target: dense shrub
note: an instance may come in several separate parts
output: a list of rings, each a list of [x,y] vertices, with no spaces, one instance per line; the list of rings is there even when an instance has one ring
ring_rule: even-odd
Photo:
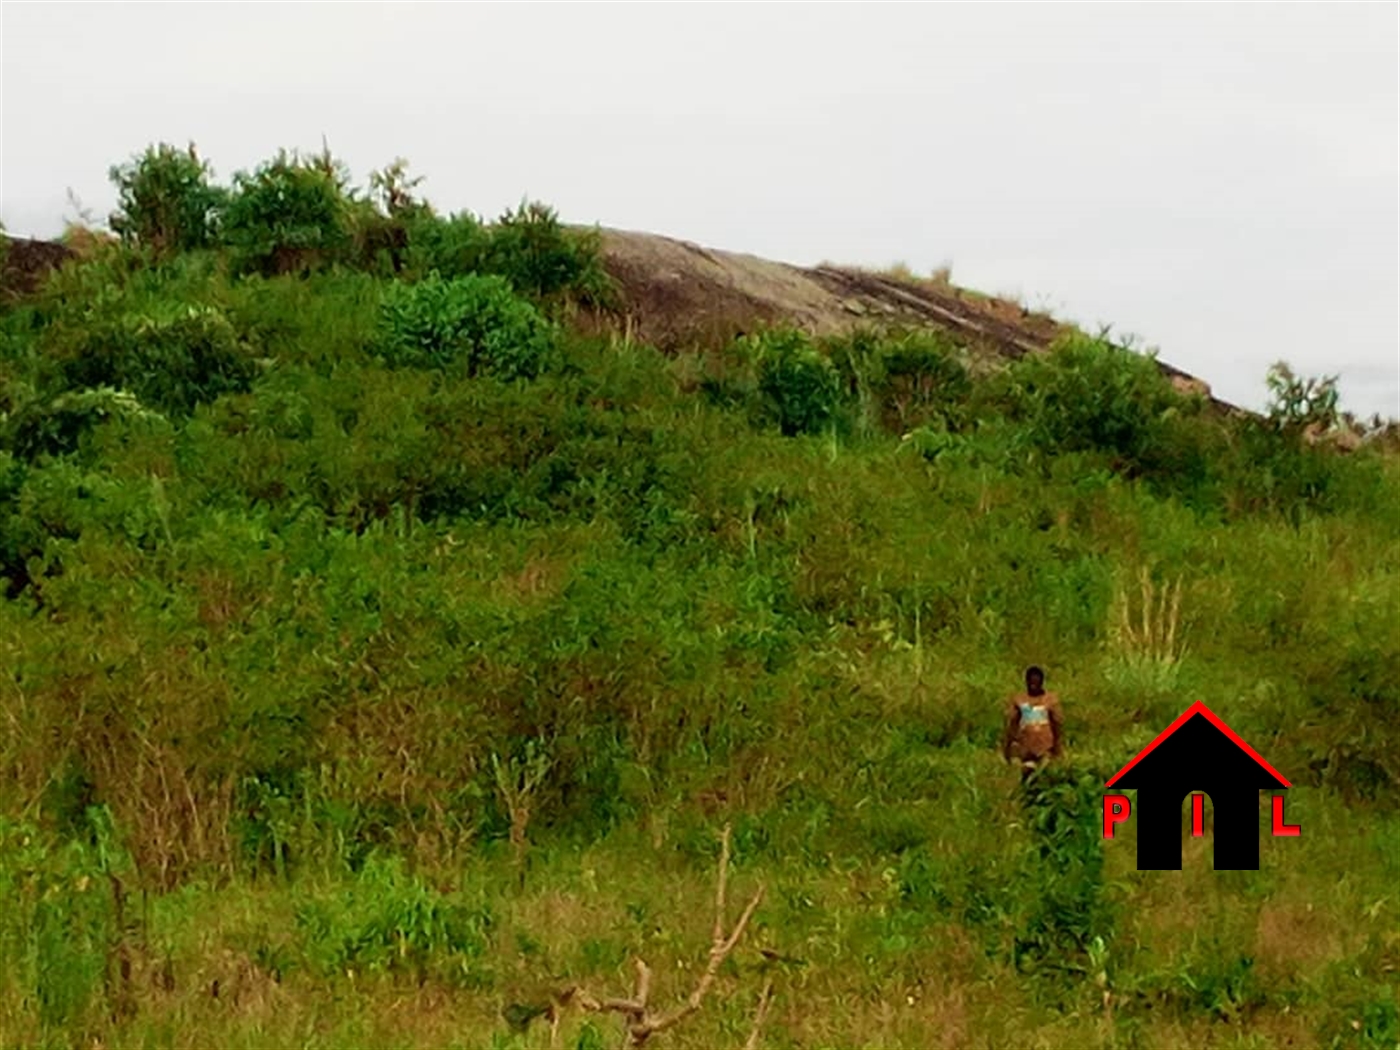
[[[420,276],[435,272],[448,279],[485,272],[491,247],[491,238],[487,227],[470,212],[464,211],[445,218],[430,214],[419,214],[408,220],[408,266],[410,271]]]
[[[1014,409],[1044,449],[1051,452],[1098,451],[1113,455],[1128,474],[1139,472],[1149,465],[1162,444],[1170,414],[1185,411],[1186,404],[1151,358],[1083,336],[1071,336],[1059,343],[1050,354],[1028,356],[1017,361],[1009,371]]]
[[[486,272],[506,278],[517,292],[542,301],[565,295],[587,302],[604,303],[609,299],[610,285],[601,263],[599,238],[595,232],[571,230],[561,223],[553,209],[532,201],[502,215],[496,223],[489,225],[465,211],[443,219],[421,209],[406,217],[409,269],[421,275],[435,270],[446,278]]]
[[[1112,938],[1113,910],[1103,883],[1104,858],[1101,819],[1102,771],[1063,766],[1045,770],[1023,787],[1021,795],[1028,829],[1034,837],[1036,847],[1027,857],[1029,870],[1022,885],[1035,885],[1038,892],[1022,904],[1022,926],[1015,941],[1017,962],[1073,971],[1098,938],[1101,943]]]
[[[1345,468],[1334,451],[1305,444],[1298,433],[1279,428],[1269,421],[1250,418],[1239,422],[1234,429],[1233,455],[1227,463],[1234,503],[1238,509],[1249,512],[1278,511],[1296,522],[1304,511],[1326,507],[1337,478],[1338,471]]]
[[[419,283],[390,285],[383,302],[381,335],[374,348],[377,355],[392,366],[464,369],[467,374],[491,373],[507,379],[535,377],[545,365],[553,347],[553,328],[528,302],[516,296],[503,278],[488,276],[469,276],[448,280],[434,274]]]
[[[560,223],[557,214],[552,208],[537,202],[525,202],[517,209],[504,213],[491,229],[488,267],[491,271],[506,277],[520,293],[545,298],[568,292],[587,300],[601,300],[606,296],[607,280],[601,266],[599,241],[595,233],[569,230]]]
[[[108,320],[95,320],[76,343],[60,347],[54,361],[64,390],[109,387],[130,392],[144,405],[161,412],[188,414],[196,406],[226,393],[248,389],[258,365],[222,311],[212,306],[168,302],[141,312],[123,312]]]
[[[877,393],[885,424],[902,433],[936,419],[951,423],[962,423],[964,407],[972,388],[970,375],[949,344],[942,337],[919,333],[894,341],[883,348]]]
[[[296,922],[308,968],[323,975],[337,975],[353,968],[367,973],[405,971],[422,979],[430,974],[459,985],[470,986],[481,979],[481,959],[488,947],[488,935],[494,923],[490,907],[459,894],[444,894],[406,870],[400,857],[372,857],[355,879],[337,894],[312,897],[298,904]]]
[[[835,424],[843,402],[841,383],[835,367],[802,333],[791,331],[776,331],[743,339],[756,361],[757,390],[765,417],[777,424],[784,435],[820,433]]]
[[[81,437],[103,421],[113,418],[136,418],[159,419],[160,415],[148,409],[129,391],[105,386],[64,392],[49,400],[42,399],[30,388],[11,400],[10,408],[0,420],[0,447],[8,448],[19,458],[31,460],[43,455],[60,455],[77,451]]]
[[[312,269],[343,258],[350,245],[350,206],[343,174],[327,156],[310,161],[283,152],[251,173],[236,172],[232,195],[222,214],[222,238],[234,251],[240,268],[268,274],[289,273]]]
[[[118,208],[110,220],[111,228],[126,242],[149,247],[159,255],[207,247],[213,238],[216,213],[224,198],[224,192],[210,182],[212,172],[207,162],[199,157],[193,143],[184,151],[166,143],[151,147],[124,166],[112,166],[109,174],[118,191]]]

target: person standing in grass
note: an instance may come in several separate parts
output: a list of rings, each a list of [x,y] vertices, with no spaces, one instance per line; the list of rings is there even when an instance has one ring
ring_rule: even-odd
[[[1002,754],[1006,761],[1016,760],[1021,767],[1023,781],[1047,761],[1061,756],[1063,749],[1063,716],[1058,696],[1044,689],[1045,675],[1041,668],[1032,665],[1025,673],[1026,691],[1010,698],[1006,713],[1006,721],[1002,744]]]

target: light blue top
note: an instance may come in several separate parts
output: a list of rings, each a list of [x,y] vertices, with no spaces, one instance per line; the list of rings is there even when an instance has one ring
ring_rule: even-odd
[[[1020,720],[1022,725],[1047,724],[1049,719],[1047,706],[1021,702],[1019,706],[1020,710]]]

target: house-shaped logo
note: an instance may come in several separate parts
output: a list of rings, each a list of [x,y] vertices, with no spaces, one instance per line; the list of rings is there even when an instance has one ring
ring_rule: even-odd
[[[1259,796],[1260,789],[1288,789],[1292,784],[1200,701],[1196,702],[1106,782],[1108,788],[1137,789],[1138,822],[1137,861],[1138,870],[1179,870],[1182,866],[1181,802],[1189,794],[1201,792],[1210,797],[1214,815],[1214,869],[1258,870],[1260,857]],[[1126,795],[1116,794],[1104,798],[1104,836],[1112,839],[1114,825],[1128,819],[1131,807]],[[1297,836],[1300,827],[1283,823],[1283,795],[1272,797],[1274,836]],[[1204,799],[1194,794],[1192,835],[1203,835]]]

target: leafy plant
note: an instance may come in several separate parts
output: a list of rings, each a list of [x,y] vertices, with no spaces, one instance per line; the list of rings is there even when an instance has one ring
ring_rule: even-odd
[[[1139,474],[1155,466],[1167,441],[1169,416],[1185,410],[1185,404],[1150,358],[1079,335],[1067,337],[1048,355],[1030,355],[1015,362],[1009,371],[1014,409],[1045,450],[1057,453],[1091,450],[1112,454],[1124,473]]]
[[[422,176],[411,178],[407,175],[408,162],[402,158],[398,158],[381,170],[370,174],[370,193],[385,215],[391,219],[400,220],[430,212],[430,207],[413,193],[424,180]]]
[[[0,415],[0,444],[9,448],[19,457],[31,460],[41,455],[59,455],[76,451],[81,437],[102,421],[113,418],[135,419],[157,423],[165,421],[163,416],[146,408],[133,393],[108,386],[66,391],[46,403],[32,394]]]
[[[164,302],[147,311],[122,313],[111,320],[91,324],[75,345],[63,346],[55,362],[65,390],[108,387],[130,392],[141,404],[162,412],[187,415],[194,407],[226,393],[248,389],[258,370],[254,357],[241,342],[224,312],[213,306]]]
[[[757,360],[757,386],[765,414],[788,436],[819,433],[835,425],[843,400],[839,378],[835,368],[801,333],[793,331],[777,331],[745,338]]]
[[[433,274],[418,283],[390,285],[383,300],[381,333],[373,351],[389,365],[434,368],[460,368],[470,375],[489,373],[508,379],[535,377],[546,365],[554,346],[554,329],[529,303],[515,295],[504,278],[490,276],[469,276],[448,280]]]
[[[127,941],[124,880],[130,876],[130,860],[121,848],[106,807],[90,806],[84,815],[88,841],[57,842],[40,828],[0,818],[0,845],[4,846],[0,869],[0,898],[7,903],[0,921],[0,944],[5,951],[10,980],[17,980],[36,1015],[44,1042],[73,1041],[92,1024],[101,1011],[130,1011],[130,947]]]
[[[351,243],[349,198],[343,173],[328,156],[307,160],[283,151],[251,173],[239,172],[234,175],[232,194],[221,216],[221,239],[233,249],[241,268],[270,275],[310,270],[342,258]]]
[[[431,207],[413,194],[423,177],[411,178],[407,175],[407,161],[399,158],[382,170],[370,174],[370,198],[353,201],[351,222],[359,266],[367,270],[400,274],[408,264],[409,232],[414,221],[433,221]]]
[[[878,392],[886,424],[902,433],[936,419],[954,423],[961,423],[962,409],[972,390],[971,378],[967,370],[944,340],[936,336],[917,334],[904,337],[883,348],[881,375]]]
[[[419,277],[436,271],[445,280],[487,272],[491,246],[491,236],[487,227],[472,213],[465,211],[444,218],[422,212],[406,220],[408,239],[408,270]]]
[[[560,223],[555,210],[539,202],[523,202],[518,208],[505,212],[491,229],[488,265],[490,271],[507,278],[518,292],[538,298],[547,298],[569,292],[586,301],[601,301],[606,298],[609,284],[600,262],[600,248],[597,233],[569,230]]]
[[[1037,774],[1023,788],[1022,797],[1026,821],[1035,843],[1020,889],[1024,899],[1015,951],[1018,962],[1055,969],[1086,969],[1091,949],[1100,952],[1112,936],[1114,912],[1104,890],[1102,838],[1099,825],[1102,778],[1096,770],[1051,766]]]
[[[111,229],[127,243],[149,247],[159,256],[206,247],[213,241],[217,214],[224,199],[224,191],[211,184],[212,171],[207,161],[200,158],[193,143],[183,150],[164,143],[151,147],[125,165],[111,167],[109,175],[118,192],[118,207],[110,219]]]

